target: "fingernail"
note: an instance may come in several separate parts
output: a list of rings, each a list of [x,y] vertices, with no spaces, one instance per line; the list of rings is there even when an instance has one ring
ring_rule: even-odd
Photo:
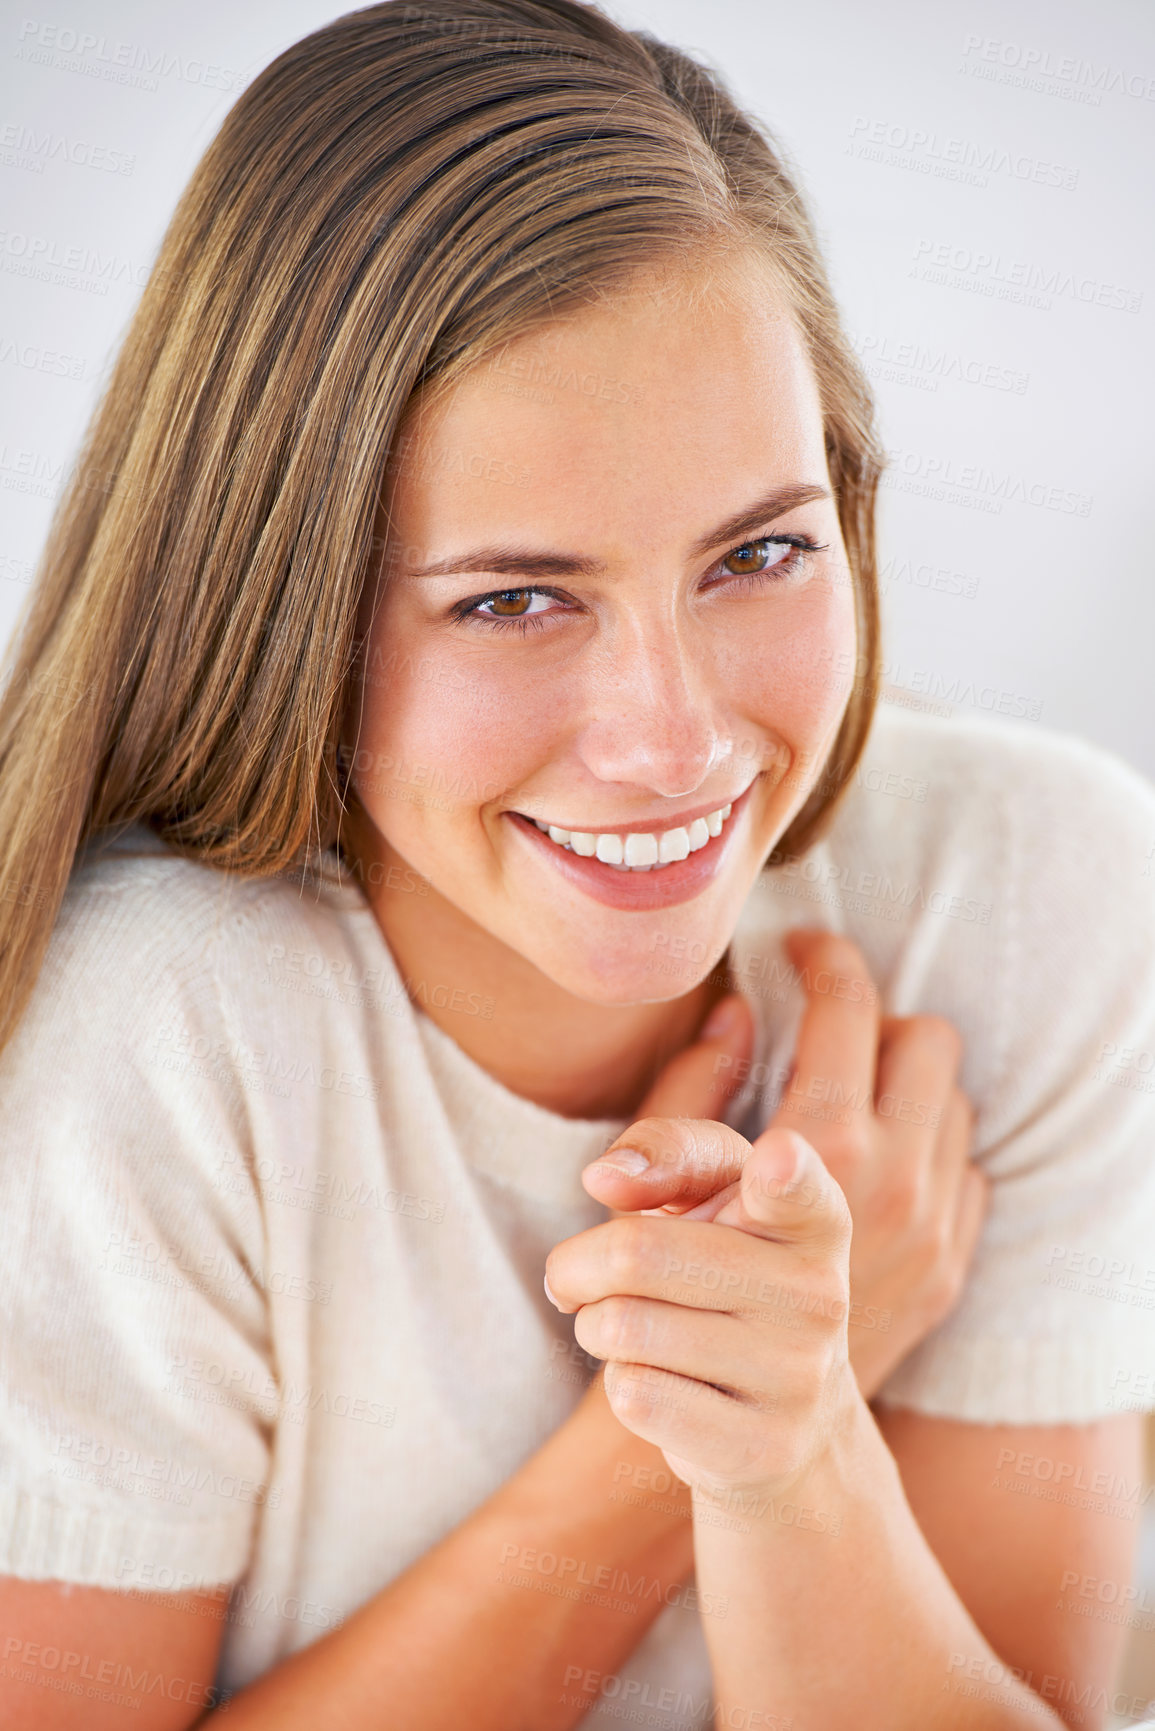
[[[547,1275],[543,1281],[545,1295],[554,1307],[560,1309],[557,1299],[550,1286]]]
[[[784,1140],[789,1146],[775,1161],[777,1168],[776,1182],[787,1189],[795,1183],[799,1174],[799,1170],[806,1158],[807,1145],[804,1139],[799,1133],[786,1130]]]
[[[714,1007],[701,1030],[701,1037],[707,1039],[721,1037],[732,1030],[739,1010],[739,1004],[735,997],[729,996]]]
[[[649,1169],[650,1163],[648,1156],[638,1150],[627,1147],[613,1148],[596,1161],[592,1165],[607,1168],[624,1175],[637,1176]]]

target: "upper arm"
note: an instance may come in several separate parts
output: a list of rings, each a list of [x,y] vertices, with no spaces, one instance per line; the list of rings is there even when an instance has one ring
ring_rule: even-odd
[[[0,1215],[5,1227],[0,1265],[0,1574],[0,1660],[7,1689],[27,1644],[50,1646],[33,1667],[30,1699],[72,1712],[101,1705],[97,1672],[122,1665],[159,1671],[162,1650],[179,1680],[194,1660],[211,1677],[223,1623],[167,1607],[170,1632],[160,1641],[167,1608],[154,1589],[179,1583],[203,1594],[246,1574],[265,1506],[277,1506],[268,1488],[278,1393],[269,1309],[260,1277],[259,1211],[252,1186],[238,1194],[215,1181],[222,1150],[234,1156],[232,1170],[247,1173],[243,1113],[204,1065],[172,1061],[162,1036],[184,1027],[211,1051],[224,1034],[208,967],[175,966],[160,940],[148,946],[156,895],[131,897],[74,896],[54,937],[27,1011],[0,1059]],[[189,1724],[197,1716],[167,1690],[167,1673],[163,1725]],[[209,1401],[219,1390],[193,1375],[196,1365],[212,1367],[230,1399]],[[159,1712],[161,1688],[152,1677],[140,1711]],[[81,1695],[74,1694],[75,1668],[63,1655],[80,1654]]]
[[[973,1153],[991,1181],[989,1207],[965,1289],[956,1308],[895,1371],[880,1393],[882,1403],[984,1424],[1090,1424],[1106,1415],[1153,1404],[1155,1165],[1155,878],[1143,871],[1155,832],[1155,790],[1106,755],[1054,737],[960,746],[948,760],[960,800],[956,821],[970,819],[977,835],[969,857],[960,834],[950,830],[948,856],[963,861],[990,907],[989,925],[924,916],[910,967],[903,961],[896,1010],[935,1010],[956,1022],[965,1043],[961,1086],[976,1110]],[[975,803],[982,793],[993,814],[984,820]]]
[[[1127,1631],[1126,1610],[1142,1504],[1142,1424],[1139,1414],[1120,1414],[1086,1425],[1028,1426],[973,1424],[895,1408],[877,1411],[877,1421],[899,1467],[907,1497],[921,1529],[967,1609],[999,1658],[1079,1731],[1102,1725]],[[981,1679],[996,1688],[998,1678]]]
[[[0,1576],[0,1723],[38,1731],[187,1731],[215,1704],[213,1685],[227,1602],[224,1596],[201,1595],[179,1598],[119,1592],[52,1581],[31,1581]]]

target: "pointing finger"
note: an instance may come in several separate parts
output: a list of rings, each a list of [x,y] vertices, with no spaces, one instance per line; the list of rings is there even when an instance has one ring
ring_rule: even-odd
[[[663,1209],[679,1213],[709,1199],[739,1177],[751,1145],[737,1132],[719,1121],[651,1116],[631,1126],[600,1159],[585,1168],[581,1179],[589,1195],[621,1212]]]

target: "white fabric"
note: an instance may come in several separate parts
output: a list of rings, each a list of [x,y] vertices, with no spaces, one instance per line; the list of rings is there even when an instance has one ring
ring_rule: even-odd
[[[549,1247],[603,1217],[577,1177],[621,1125],[565,1120],[507,1092],[419,1009],[421,1001],[453,1002],[453,981],[402,981],[372,914],[354,882],[242,881],[171,855],[140,829],[77,866],[29,1009],[0,1062],[0,1210],[7,1242],[0,1268],[0,1573],[152,1590],[234,1583],[218,1683],[237,1689],[353,1611],[460,1521],[544,1441],[579,1399],[590,1365],[541,1289]],[[778,942],[785,927],[821,922],[860,942],[892,1012],[937,1011],[957,1022],[965,1041],[964,1084],[978,1108],[976,1151],[994,1181],[991,1213],[969,1286],[955,1314],[890,1379],[887,1400],[972,1421],[1076,1422],[1155,1401],[1155,792],[1110,756],[1024,725],[944,722],[882,710],[861,770],[826,840],[797,868],[763,875],[744,913],[732,961],[760,1021],[756,1060],[730,1119],[753,1133],[771,1112],[801,1004]],[[658,1727],[706,1723],[710,1685],[693,1596],[665,1610],[586,1725],[609,1723],[630,1705]],[[461,1020],[493,1007],[458,997]]]

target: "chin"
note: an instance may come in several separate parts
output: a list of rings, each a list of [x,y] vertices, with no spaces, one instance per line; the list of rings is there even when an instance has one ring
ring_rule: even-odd
[[[707,940],[685,934],[667,939],[667,934],[657,933],[658,943],[648,938],[644,945],[624,944],[611,956],[605,948],[559,946],[547,955],[530,955],[526,957],[556,985],[577,999],[611,1008],[672,1001],[687,995],[711,973],[726,952],[729,934]],[[669,952],[669,944],[674,943],[674,954]]]

